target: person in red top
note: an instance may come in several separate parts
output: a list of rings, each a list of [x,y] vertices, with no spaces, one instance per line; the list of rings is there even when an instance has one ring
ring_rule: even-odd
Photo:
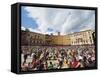
[[[75,57],[74,57],[71,63],[70,62],[70,67],[73,68],[79,68],[81,66],[79,61],[77,61]]]

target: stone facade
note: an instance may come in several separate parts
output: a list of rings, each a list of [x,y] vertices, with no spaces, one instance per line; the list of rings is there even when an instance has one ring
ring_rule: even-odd
[[[52,35],[38,33],[27,31],[23,31],[22,29],[21,34],[21,45],[83,45],[90,44],[94,44],[93,37],[93,31],[91,30],[89,30],[78,32],[73,33],[65,35],[60,35],[60,32],[58,32],[58,35],[56,35],[50,34]]]

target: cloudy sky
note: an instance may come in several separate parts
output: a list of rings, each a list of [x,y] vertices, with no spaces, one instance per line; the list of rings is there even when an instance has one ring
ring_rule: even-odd
[[[66,9],[50,8],[34,7],[28,7],[25,6],[21,7],[21,23],[22,21],[21,25],[21,29],[24,30],[27,28],[31,31],[34,32],[42,33],[47,34],[54,33],[52,34],[57,34],[57,32],[61,32],[61,34],[66,34],[76,32],[82,31],[90,29],[94,29],[95,27],[95,12],[92,10],[82,10],[76,9],[78,10],[74,9]]]

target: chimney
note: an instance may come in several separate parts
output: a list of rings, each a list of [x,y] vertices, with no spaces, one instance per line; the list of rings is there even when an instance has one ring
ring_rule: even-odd
[[[60,36],[60,32],[58,32],[59,37]]]
[[[53,33],[50,34],[53,35]]]

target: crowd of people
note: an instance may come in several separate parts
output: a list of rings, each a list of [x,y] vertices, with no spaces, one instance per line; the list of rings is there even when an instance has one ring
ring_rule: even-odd
[[[56,69],[72,68],[79,68],[94,67],[95,65],[95,46],[93,45],[85,45],[87,46],[83,45],[85,46],[22,46],[21,61],[21,70],[26,71],[37,70],[41,70]]]

